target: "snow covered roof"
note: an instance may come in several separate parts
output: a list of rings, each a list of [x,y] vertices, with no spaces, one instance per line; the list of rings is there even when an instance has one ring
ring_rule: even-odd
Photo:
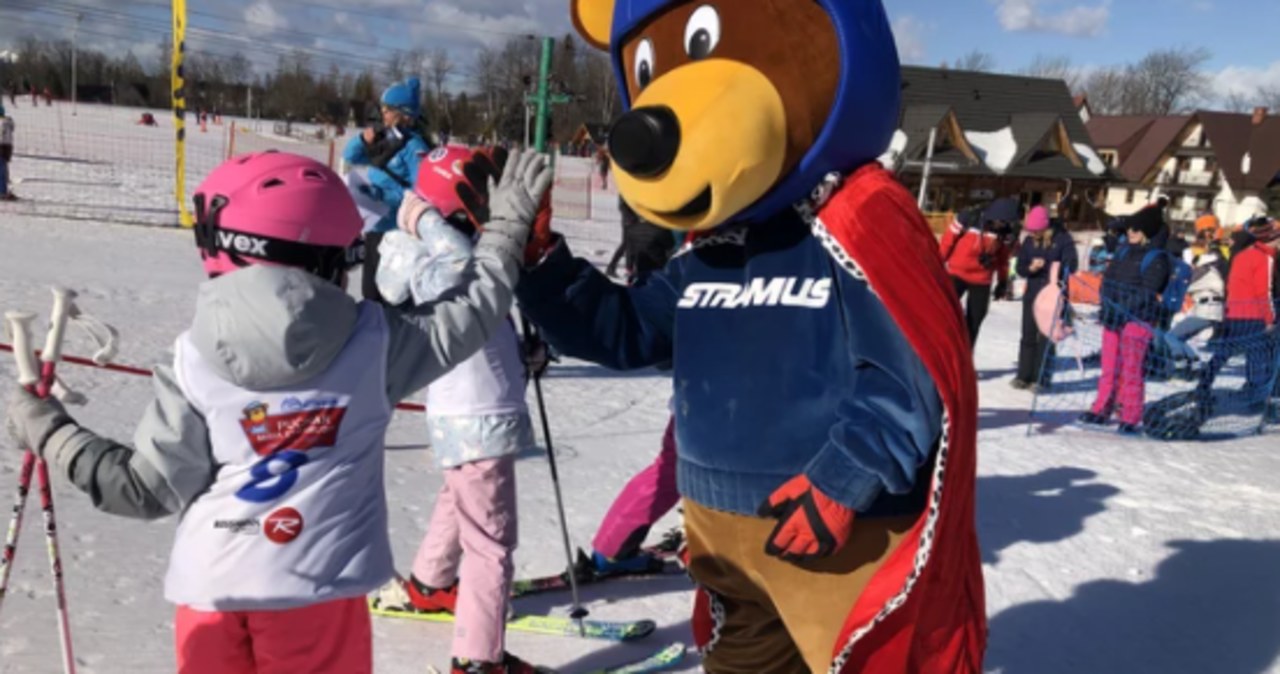
[[[1018,147],[1012,128],[1007,126],[1001,129],[987,132],[981,131],[966,131],[965,136],[989,168],[997,173],[1003,173],[1007,171],[1013,160],[1018,154]]]
[[[944,152],[959,161],[959,167],[949,172],[961,174],[996,174],[1045,179],[1098,180],[1109,176],[1109,169],[1100,160],[1065,82],[1059,80],[908,66],[903,68],[903,110],[899,126],[909,138],[906,153],[913,158],[917,148],[927,145],[928,128],[953,121],[960,129],[960,143]]]

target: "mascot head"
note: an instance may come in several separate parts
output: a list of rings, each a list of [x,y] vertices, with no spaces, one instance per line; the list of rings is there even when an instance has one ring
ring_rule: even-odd
[[[829,171],[848,172],[885,152],[899,116],[900,76],[896,47],[881,0],[571,0],[574,24],[588,43],[610,51],[626,112],[611,128],[609,144],[619,188],[626,201],[645,219],[675,230],[706,230],[729,221],[760,221],[806,196]]]

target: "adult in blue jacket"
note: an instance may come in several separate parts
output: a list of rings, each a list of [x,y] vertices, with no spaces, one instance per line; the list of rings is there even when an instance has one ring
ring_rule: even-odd
[[[367,167],[369,185],[364,188],[369,196],[388,207],[387,215],[364,231],[365,259],[362,283],[363,296],[367,299],[384,302],[376,287],[376,272],[379,260],[378,247],[384,234],[396,228],[395,218],[405,191],[415,183],[420,162],[431,148],[419,131],[422,112],[420,82],[416,77],[388,87],[381,97],[382,128],[369,127],[349,141],[342,156],[349,165]]]

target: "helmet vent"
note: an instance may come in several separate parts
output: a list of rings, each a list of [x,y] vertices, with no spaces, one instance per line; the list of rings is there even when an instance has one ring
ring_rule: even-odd
[[[267,189],[275,187],[283,186],[285,184],[284,181],[278,178],[271,178],[263,183],[261,186],[261,189]]]
[[[303,178],[311,181],[324,182],[325,178],[320,172],[313,169],[307,169],[303,171]]]

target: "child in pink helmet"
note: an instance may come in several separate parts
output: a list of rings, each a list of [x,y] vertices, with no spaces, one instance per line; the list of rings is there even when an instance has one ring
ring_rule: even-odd
[[[395,579],[378,592],[380,601],[424,612],[447,612],[456,615],[450,672],[454,674],[536,674],[537,668],[505,650],[505,635],[518,534],[515,455],[536,447],[525,398],[526,371],[514,325],[506,320],[492,331],[484,347],[428,386],[426,394],[426,423],[432,451],[444,476],[425,535],[419,547],[407,579]],[[387,233],[380,243],[383,261],[376,277],[380,294],[392,302],[433,303],[456,292],[469,275],[475,252],[474,234],[485,226],[485,208],[471,208],[450,184],[462,165],[489,160],[487,154],[476,160],[470,148],[446,145],[433,150],[420,164],[413,192],[432,206],[421,216],[401,210],[400,231]]]
[[[39,452],[104,512],[144,519],[180,514],[164,595],[176,605],[177,671],[182,674],[371,673],[371,630],[364,596],[393,576],[383,479],[383,442],[394,405],[476,351],[506,315],[531,224],[552,176],[544,158],[530,152],[516,158],[488,200],[493,216],[476,244],[473,279],[449,298],[405,312],[351,299],[344,289],[362,222],[344,184],[330,169],[309,159],[279,152],[234,157],[210,174],[195,193],[196,239],[209,280],[200,286],[192,327],[176,339],[173,364],[155,369],[155,393],[129,446],[104,438],[77,424],[58,403],[17,391],[7,417],[18,443]],[[408,196],[401,208],[418,208],[421,200]]]

